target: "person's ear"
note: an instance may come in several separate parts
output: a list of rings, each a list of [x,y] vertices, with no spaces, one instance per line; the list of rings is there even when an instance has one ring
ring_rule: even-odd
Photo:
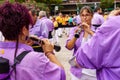
[[[26,36],[28,35],[28,29],[24,26],[22,29],[22,34]]]

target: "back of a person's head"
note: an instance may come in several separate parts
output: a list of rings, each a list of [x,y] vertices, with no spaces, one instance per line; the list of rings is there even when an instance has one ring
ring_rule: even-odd
[[[94,10],[94,12],[96,12],[101,9],[100,7],[96,7]]]
[[[116,7],[115,10],[120,10],[120,7]]]
[[[3,34],[3,36],[4,36],[6,40],[17,40],[19,35],[21,34],[22,28],[25,26],[28,30],[29,28],[29,24],[32,23],[31,17],[30,16],[28,12],[28,9],[24,6],[18,3],[12,3],[14,4],[7,2],[5,3],[4,4],[0,6],[0,30]]]
[[[30,11],[31,11],[32,16],[36,16],[37,14],[35,9],[31,9]]]
[[[62,13],[59,13],[58,16],[62,17]]]
[[[39,13],[39,17],[46,17],[46,12],[44,11],[40,11]]]
[[[108,12],[104,12],[104,15],[108,15],[110,13]]]

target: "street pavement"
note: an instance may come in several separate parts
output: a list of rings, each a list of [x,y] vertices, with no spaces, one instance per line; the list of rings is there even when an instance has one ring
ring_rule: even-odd
[[[61,62],[65,69],[66,76],[66,80],[71,80],[70,77],[70,66],[68,62],[69,59],[71,58],[72,54],[73,51],[68,50],[65,48],[65,44],[67,37],[64,33],[63,35],[60,39],[59,37],[59,43],[61,47],[61,51],[59,52],[55,52],[55,54],[59,61]]]

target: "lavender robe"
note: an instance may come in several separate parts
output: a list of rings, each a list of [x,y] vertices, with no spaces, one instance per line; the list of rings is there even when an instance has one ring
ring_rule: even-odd
[[[53,24],[52,20],[51,20],[46,17],[44,17],[39,20],[43,21],[41,22],[45,24],[43,25],[46,25],[48,29],[48,33],[49,31],[48,36],[49,39],[52,38],[52,32],[54,28],[54,24]]]
[[[52,21],[53,20],[48,19],[47,17],[44,17],[40,19],[45,23],[48,28],[48,31],[53,31],[54,27],[54,25]]]
[[[22,52],[26,50],[30,50],[31,52],[26,55],[21,62],[21,63],[16,66],[17,76],[16,74],[17,80],[65,80],[65,75],[64,70],[60,68],[60,67],[53,63],[49,61],[49,59],[42,53],[34,52],[32,48],[32,47],[29,46],[24,44],[19,44],[18,51],[17,55],[18,55]],[[14,55],[16,43],[12,42],[0,42],[0,57],[3,57],[9,59],[10,63],[10,65],[13,65],[14,61],[13,63],[14,59]],[[11,76],[11,80],[16,80],[14,79],[15,77],[14,71]]]
[[[32,25],[34,26],[30,29],[30,35],[35,35],[39,37],[40,38],[48,38],[49,32],[47,25],[48,24],[43,23],[45,22],[41,20],[43,19],[37,19],[37,20],[35,24],[36,25]]]
[[[81,45],[82,40],[84,33],[84,31],[82,31],[79,38],[77,39],[73,48],[74,48],[74,51],[73,56],[75,54],[77,50]],[[77,30],[77,25],[76,27],[73,27],[70,31],[69,36],[66,42],[66,44],[67,44],[69,40],[70,40],[74,37],[75,33],[76,28]],[[95,27],[93,26],[91,26],[91,30],[95,32]],[[67,48],[68,50],[67,46],[65,46]]]
[[[73,48],[74,48],[73,56],[74,55],[76,54],[76,52],[81,45],[84,33],[84,31],[82,31],[79,38],[77,39]],[[70,72],[76,76],[76,77],[80,78],[81,77],[82,69],[83,68],[79,69],[75,68],[76,67],[71,67],[70,71],[72,71]],[[70,40],[74,37],[75,33],[75,30],[78,28],[76,27],[75,27],[71,29],[69,35],[68,40],[67,38],[66,44],[67,44],[69,40]],[[91,26],[91,30],[94,31],[95,31],[95,27]],[[67,48],[68,50],[67,46],[65,46]]]
[[[81,23],[81,20],[80,15],[77,15],[77,16],[73,18],[73,23],[74,21],[77,25]]]
[[[120,59],[120,23],[119,19],[120,21],[120,16],[115,16],[110,18],[104,23],[103,24],[100,28],[99,27],[95,34],[88,43],[85,44],[77,50],[76,55],[76,59],[77,63],[83,67],[92,69],[96,69],[97,71],[97,79],[100,80],[120,80],[120,61],[119,63]]]
[[[96,25],[100,25],[104,23],[104,17],[101,15],[97,13],[94,13],[92,20],[92,24]]]

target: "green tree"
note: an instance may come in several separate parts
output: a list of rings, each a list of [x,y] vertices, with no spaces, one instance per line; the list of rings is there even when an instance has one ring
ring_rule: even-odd
[[[51,4],[59,5],[61,2],[62,4],[62,0],[34,0],[37,2],[44,3],[49,7],[47,8],[51,9]]]
[[[4,1],[5,0],[0,0],[0,4],[2,4]]]
[[[21,2],[21,3],[26,1],[24,0],[8,0],[11,2]]]
[[[46,10],[49,16],[50,13],[49,13],[52,9],[51,5],[53,4],[58,5],[63,2],[61,1],[63,0],[35,0],[36,2],[40,3],[44,3],[48,6],[47,7],[46,9],[48,10]]]
[[[110,9],[114,7],[114,0],[101,0],[100,8],[101,7],[104,9]]]
[[[62,0],[34,0],[37,2],[48,4],[48,5],[53,4],[58,4],[62,3]]]

